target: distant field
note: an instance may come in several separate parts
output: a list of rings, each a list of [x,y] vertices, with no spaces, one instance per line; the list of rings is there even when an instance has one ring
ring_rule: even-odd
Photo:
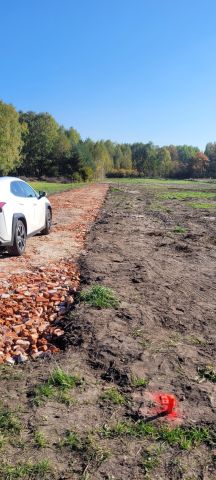
[[[194,180],[175,180],[171,179],[167,180],[163,179],[136,178],[135,178],[115,178],[111,179],[106,179],[102,182],[120,184],[134,184],[150,185],[154,188],[169,186],[174,187],[180,185],[185,186],[196,187],[198,190],[200,186],[204,185],[208,188],[211,186],[215,186],[214,182],[207,180],[196,181]],[[87,184],[83,182],[65,183],[38,182],[28,182],[36,191],[44,191],[48,194],[58,193],[61,192],[86,185]],[[180,196],[188,195],[182,192]],[[210,199],[210,197],[213,194],[208,194]],[[170,195],[175,195],[173,194],[170,193]],[[177,198],[176,196],[172,198]]]
[[[208,180],[199,180],[201,181],[193,180],[186,180],[166,179],[160,179],[140,178],[110,178],[105,181],[109,183],[138,184],[159,184],[166,185],[170,184],[185,185],[197,185],[205,183],[213,183],[212,181]]]
[[[79,187],[84,185],[84,182],[76,183],[65,183],[67,184],[62,183],[58,183],[40,182],[29,182],[29,183],[37,192],[40,191],[44,191],[48,194],[56,193],[72,189],[73,188]]]

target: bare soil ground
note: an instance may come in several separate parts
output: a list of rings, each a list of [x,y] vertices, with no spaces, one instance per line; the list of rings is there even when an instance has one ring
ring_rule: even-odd
[[[126,185],[111,189],[100,216],[89,234],[86,249],[80,257],[81,291],[95,285],[104,285],[113,289],[120,301],[119,307],[110,309],[96,309],[76,299],[76,306],[58,322],[65,332],[59,339],[58,346],[66,350],[51,357],[13,367],[2,366],[0,386],[3,408],[20,421],[20,431],[6,427],[0,416],[0,428],[3,433],[1,475],[2,479],[23,478],[44,478],[56,480],[140,480],[144,478],[159,480],[214,480],[216,476],[216,439],[215,426],[216,393],[215,350],[216,344],[215,319],[216,201],[211,200],[213,207],[194,209],[185,201],[171,200],[157,201],[159,190],[148,186]],[[168,425],[166,417],[149,421],[150,394],[161,391],[174,394],[178,401],[178,418]],[[56,395],[41,394],[37,387],[46,383],[56,366],[79,378],[74,388],[61,391],[56,385]],[[10,467],[31,461],[35,465],[48,458],[50,471],[23,473],[9,476]],[[39,433],[44,442],[38,440]],[[179,226],[185,230],[179,233]]]

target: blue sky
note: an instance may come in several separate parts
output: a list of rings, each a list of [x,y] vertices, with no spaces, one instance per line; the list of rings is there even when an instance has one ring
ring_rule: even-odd
[[[158,145],[171,144],[191,144],[204,148],[207,141],[216,141],[216,4],[215,0],[38,0],[1,0],[0,56],[0,99],[12,104],[19,110],[48,111],[65,127],[75,126],[83,138],[90,137],[94,140],[102,138],[120,142],[152,141]]]

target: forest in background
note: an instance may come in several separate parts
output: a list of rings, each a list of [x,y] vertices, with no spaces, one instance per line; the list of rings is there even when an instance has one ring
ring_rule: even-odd
[[[47,177],[63,177],[75,181],[102,180],[106,177],[148,177],[177,178],[202,178],[207,177],[216,178],[216,142],[208,143],[203,153],[198,147],[187,145],[174,146],[170,145],[159,147],[151,142],[145,143],[121,144],[106,140],[94,141],[89,138],[83,140],[74,127],[67,129],[57,123],[55,119],[49,113],[19,112],[11,105],[0,101],[0,175],[15,175],[40,178]]]

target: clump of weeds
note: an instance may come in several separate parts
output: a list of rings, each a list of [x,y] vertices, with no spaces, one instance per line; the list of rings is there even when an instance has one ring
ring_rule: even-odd
[[[22,427],[20,421],[14,412],[5,407],[1,407],[0,410],[0,433],[16,433],[14,434],[20,433]]]
[[[135,328],[132,332],[132,334],[133,338],[137,338],[140,345],[144,348],[145,348],[151,344],[149,343],[151,343],[149,339],[145,338],[145,334],[143,330],[139,328]]]
[[[140,465],[143,471],[144,471],[144,475],[146,476],[150,473],[158,466],[160,453],[161,453],[161,449],[159,448],[155,448],[155,446],[147,448],[142,452],[141,457]]]
[[[116,192],[120,192],[123,193],[121,189],[120,188],[112,187],[111,186],[110,191],[114,193]]]
[[[29,479],[40,480],[48,478],[46,475],[52,473],[52,469],[47,458],[36,463],[20,463],[17,465],[12,465],[8,463],[1,463],[0,468],[1,480]]]
[[[143,378],[135,376],[132,376],[131,381],[131,385],[136,388],[145,387],[148,385],[149,381],[148,379]]]
[[[187,231],[188,230],[184,227],[182,227],[178,225],[176,225],[173,229],[173,233],[178,234],[185,234]]]
[[[142,438],[148,437],[154,440],[166,443],[172,446],[179,446],[181,449],[188,450],[195,446],[205,443],[210,444],[213,440],[210,432],[207,427],[180,427],[170,428],[166,426],[157,426],[147,423],[142,420],[135,423],[129,422],[121,422],[111,427],[105,425],[100,431],[102,436],[109,438],[128,436]]]
[[[67,446],[71,448],[72,450],[76,450],[78,451],[82,450],[82,444],[81,440],[76,432],[72,431],[68,431],[65,436],[61,441],[60,439],[59,446],[61,448]]]
[[[158,196],[162,200],[186,200],[194,198],[203,199],[208,199],[210,198],[215,199],[215,193],[192,190],[185,190],[187,191],[170,192],[168,191],[163,193]]]
[[[35,445],[39,448],[45,448],[48,444],[47,440],[43,433],[44,432],[38,431],[36,431],[34,435]]]
[[[71,375],[67,373],[59,367],[58,367],[53,370],[53,371],[50,377],[49,382],[50,385],[56,387],[63,389],[63,390],[73,388],[81,383],[80,377],[76,375]]]
[[[73,388],[82,384],[82,381],[80,377],[76,375],[71,375],[67,373],[59,367],[56,367],[53,371],[48,379],[43,384],[37,385],[34,391],[33,397],[33,403],[38,406],[46,400],[55,398],[58,401],[67,405],[73,403],[69,396],[68,391]]]
[[[90,434],[83,438],[80,437],[76,432],[72,431],[68,431],[63,439],[59,441],[59,446],[61,449],[65,447],[69,447],[72,451],[80,455],[88,467],[92,463],[98,466],[107,459],[111,455],[110,451],[100,446],[97,441],[94,435]]]
[[[198,373],[200,377],[208,380],[212,382],[212,383],[216,383],[216,372],[213,368],[212,366],[207,366],[203,367],[199,367],[198,369]]]
[[[109,402],[115,405],[123,405],[126,403],[126,399],[125,396],[120,393],[117,388],[113,387],[106,389],[102,394],[100,398],[100,399],[104,401]]]
[[[210,203],[192,202],[187,202],[187,205],[193,208],[198,209],[211,209],[215,208],[216,210],[216,204]]]
[[[172,209],[171,208],[166,206],[161,203],[155,201],[151,203],[148,208],[149,208],[150,211],[161,212],[168,213],[168,214],[172,213]]]
[[[113,291],[113,290],[107,287],[100,285],[95,285],[91,287],[91,288],[80,293],[80,300],[88,304],[93,307],[100,308],[117,308],[119,304],[119,301],[116,295]]]
[[[2,434],[0,434],[0,449],[2,449],[6,443],[6,439],[4,435]]]

